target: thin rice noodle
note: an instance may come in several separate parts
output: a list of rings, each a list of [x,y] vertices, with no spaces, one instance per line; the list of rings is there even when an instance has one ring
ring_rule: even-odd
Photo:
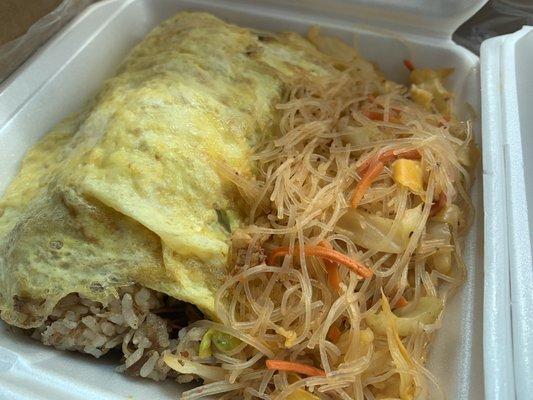
[[[466,267],[461,257],[461,240],[466,227],[452,228],[451,244],[430,237],[426,227],[435,216],[439,196],[446,196],[446,206],[454,204],[469,218],[472,214],[468,191],[472,171],[460,162],[459,151],[472,147],[471,124],[458,121],[454,116],[439,112],[434,103],[427,109],[413,102],[407,88],[385,80],[371,64],[355,56],[350,62],[333,57],[331,63],[340,69],[329,77],[302,75],[291,83],[281,104],[277,105],[280,115],[277,135],[254,148],[257,175],[247,180],[223,165],[221,175],[234,183],[249,206],[249,220],[245,230],[252,238],[247,247],[244,265],[230,265],[232,273],[216,295],[216,310],[221,322],[199,321],[189,327],[174,352],[208,365],[217,365],[227,372],[227,378],[184,393],[182,398],[190,400],[214,395],[243,398],[283,399],[300,390],[305,390],[322,399],[428,398],[431,384],[438,386],[435,379],[424,366],[430,342],[440,324],[440,308],[434,320],[417,323],[401,335],[395,321],[402,316],[393,308],[402,301],[407,301],[405,312],[414,309],[423,297],[437,297],[444,307],[450,291],[464,281]],[[348,234],[337,229],[338,222],[350,207],[352,193],[364,175],[364,166],[392,152],[396,158],[415,150],[420,154],[419,164],[422,171],[423,193],[416,193],[396,180],[390,159],[384,160],[385,168],[360,200],[359,209],[367,213],[392,220],[390,228],[383,232],[384,242],[390,241],[403,229],[406,212],[419,205],[420,212],[414,227],[399,252],[388,253],[376,242],[363,247]],[[325,240],[335,250],[363,264],[374,272],[372,278],[365,278],[342,265],[333,264],[340,278],[339,288],[327,284],[331,261],[309,256],[305,246],[322,246]],[[205,362],[197,355],[201,339],[203,333],[218,331],[238,339],[241,345],[224,351],[215,351]],[[264,359],[282,359],[315,366],[325,371],[326,376],[308,377],[290,372],[268,370]],[[450,249],[452,254],[449,274],[437,270],[432,256],[439,249]],[[288,247],[288,253],[272,261],[255,263],[258,246],[267,254],[282,246]],[[381,330],[370,323],[377,315],[383,325]],[[125,320],[133,324],[132,315],[124,314]],[[360,136],[351,141],[349,137],[354,131]]]

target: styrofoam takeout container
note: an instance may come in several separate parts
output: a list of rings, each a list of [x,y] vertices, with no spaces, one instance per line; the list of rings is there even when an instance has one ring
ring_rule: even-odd
[[[484,332],[486,373],[496,376],[507,376],[505,380],[486,382],[487,387],[501,399],[531,399],[533,395],[533,251],[531,239],[533,228],[533,141],[531,129],[533,125],[533,76],[530,69],[533,64],[533,28],[525,27],[516,33],[491,39],[484,42],[481,49],[481,82],[483,102],[484,173],[485,195],[485,311]]]
[[[206,10],[232,23],[273,31],[284,30],[304,32],[313,24],[321,25],[326,33],[338,36],[357,46],[363,56],[378,63],[390,79],[406,81],[408,72],[402,66],[402,60],[410,59],[420,67],[455,67],[451,82],[459,107],[467,103],[480,115],[479,59],[474,55],[451,41],[451,33],[484,4],[484,0],[413,0],[400,2],[395,0],[267,0],[251,2],[235,0],[110,0],[95,4],[76,19],[16,72],[0,89],[0,193],[16,173],[20,161],[27,149],[58,121],[79,108],[96,93],[104,80],[112,75],[129,50],[162,20],[181,10]],[[112,400],[116,399],[175,398],[182,389],[174,382],[158,383],[128,377],[114,372],[115,361],[59,351],[44,346],[1,325],[0,330],[0,399],[70,399]],[[460,400],[485,398],[484,381],[487,386],[486,399],[504,399],[497,390],[499,379],[512,379],[512,367],[505,377],[488,374],[484,380],[482,339],[483,327],[483,224],[481,174],[479,173],[471,195],[478,213],[465,247],[466,262],[469,269],[467,281],[448,304],[443,323],[430,352],[428,367],[436,376],[447,398]],[[504,342],[501,351],[512,360],[511,343]],[[482,145],[478,120],[475,124],[477,143]],[[485,154],[492,149],[484,146]]]

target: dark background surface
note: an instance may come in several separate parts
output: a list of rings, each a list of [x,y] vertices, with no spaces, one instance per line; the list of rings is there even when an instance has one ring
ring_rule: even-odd
[[[61,2],[61,0],[0,0],[0,45],[4,44],[18,37],[27,32],[28,28],[35,22],[55,9]]]
[[[479,48],[482,42],[489,38],[500,35],[515,32],[525,25],[533,25],[533,0],[491,0],[483,7],[469,20],[462,25],[455,33],[453,37],[454,41],[462,45],[477,54],[479,54]]]

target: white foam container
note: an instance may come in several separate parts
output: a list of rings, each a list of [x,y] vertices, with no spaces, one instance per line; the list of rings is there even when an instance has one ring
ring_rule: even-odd
[[[503,376],[507,379],[486,381],[488,392],[495,394],[497,399],[531,399],[533,395],[533,264],[531,236],[533,231],[533,137],[531,130],[533,126],[533,78],[530,68],[533,63],[533,28],[525,27],[516,33],[491,39],[483,43],[481,50],[482,69],[481,74],[483,105],[484,170],[486,231],[485,236],[485,310],[484,333],[486,374],[493,376]]]
[[[363,56],[378,63],[389,78],[406,82],[407,72],[402,66],[402,60],[409,58],[417,65],[427,67],[455,67],[451,85],[460,104],[468,103],[480,114],[479,59],[474,55],[451,41],[451,33],[484,4],[484,0],[413,0],[400,2],[393,0],[291,0],[269,0],[250,2],[235,0],[220,1],[140,0],[109,0],[95,4],[77,18],[18,70],[0,89],[0,193],[4,190],[16,172],[26,150],[59,120],[79,108],[98,91],[104,79],[110,77],[129,50],[162,20],[181,10],[206,10],[232,23],[269,30],[287,30],[305,32],[311,24],[323,26],[325,32],[355,43]],[[101,400],[158,398],[173,399],[182,389],[175,382],[155,383],[114,373],[115,360],[95,360],[89,356],[57,351],[11,331],[4,325],[0,325],[0,400],[38,399],[71,400],[84,399]],[[437,377],[449,400],[485,399],[484,381],[487,385],[487,399],[505,399],[493,393],[494,382],[507,377],[483,373],[483,218],[481,177],[480,173],[471,193],[478,213],[465,247],[466,262],[469,269],[467,281],[448,305],[443,324],[432,347],[428,367]],[[482,145],[478,120],[475,125],[478,145]],[[504,354],[512,360],[511,347],[505,343]],[[484,153],[491,152],[493,144],[483,145]]]

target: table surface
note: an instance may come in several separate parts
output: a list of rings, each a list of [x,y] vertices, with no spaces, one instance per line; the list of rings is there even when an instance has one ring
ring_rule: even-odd
[[[0,46],[16,38],[25,33],[32,24],[55,9],[61,2],[61,0],[0,0]]]

